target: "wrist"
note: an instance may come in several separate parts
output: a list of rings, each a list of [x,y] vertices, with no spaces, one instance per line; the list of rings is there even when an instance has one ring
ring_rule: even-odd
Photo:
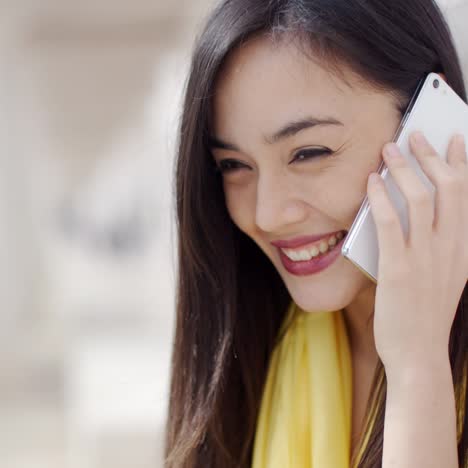
[[[422,356],[418,356],[414,355],[398,365],[385,366],[385,370],[388,383],[406,383],[410,384],[430,380],[447,371],[452,371],[448,351],[446,352],[433,352],[427,353]]]

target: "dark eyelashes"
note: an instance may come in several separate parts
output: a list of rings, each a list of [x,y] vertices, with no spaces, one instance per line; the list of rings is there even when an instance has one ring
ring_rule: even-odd
[[[316,149],[307,149],[298,151],[294,156],[291,162],[297,162],[307,161],[313,159],[322,159],[334,154],[330,149]],[[215,172],[221,174],[229,172],[233,172],[238,169],[246,166],[238,161],[234,159],[224,159],[218,164],[214,163],[214,168]]]
[[[228,172],[232,172],[237,169],[245,165],[235,160],[231,159],[223,159],[217,166],[215,163],[215,171],[218,173],[222,174]]]
[[[312,159],[322,159],[327,156],[332,154],[332,151],[327,149],[315,149],[301,150],[296,153],[295,154],[293,159],[292,162],[296,161],[300,161]],[[302,159],[297,158],[301,155],[306,155],[306,157]]]

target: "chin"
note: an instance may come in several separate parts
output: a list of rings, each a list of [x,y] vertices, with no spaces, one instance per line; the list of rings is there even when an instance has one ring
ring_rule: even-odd
[[[313,275],[305,277],[289,277],[285,279],[285,284],[290,294],[293,301],[303,310],[310,313],[327,311],[331,312],[345,308],[354,301],[359,294],[371,281],[361,272],[352,265],[344,264],[339,272],[327,278],[323,278]]]
[[[326,297],[322,295],[321,297],[312,297],[309,293],[309,295],[296,291],[291,293],[292,300],[303,310],[308,313],[331,312],[344,308],[347,304],[345,303],[348,301],[343,301],[341,297]]]

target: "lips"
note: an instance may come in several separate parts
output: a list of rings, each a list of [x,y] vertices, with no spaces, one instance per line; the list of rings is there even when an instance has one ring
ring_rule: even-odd
[[[345,236],[333,248],[324,254],[304,261],[294,261],[290,259],[279,248],[279,254],[283,266],[290,274],[297,276],[304,276],[318,273],[328,268],[336,261],[340,258],[342,244],[345,242]]]
[[[323,234],[307,236],[303,236],[287,240],[280,240],[271,242],[271,244],[277,247],[282,248],[289,248],[294,249],[294,248],[309,244],[320,239],[329,237],[342,231],[344,235],[348,232],[345,230],[339,230],[341,231],[336,231]]]

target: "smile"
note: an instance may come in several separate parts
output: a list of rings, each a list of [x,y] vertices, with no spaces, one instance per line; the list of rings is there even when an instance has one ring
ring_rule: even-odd
[[[344,236],[344,235],[341,231],[335,235],[330,236],[327,238],[317,241],[306,246],[302,246],[296,249],[291,249],[281,248],[282,252],[290,259],[293,261],[302,261],[309,260],[313,258],[317,257],[326,253],[334,247]]]
[[[341,247],[345,239],[345,235],[339,232],[336,236],[332,236],[326,239],[322,239],[311,246],[302,247],[294,250],[278,248],[280,258],[285,269],[290,273],[299,276],[314,274],[326,269],[334,263],[341,253]]]

